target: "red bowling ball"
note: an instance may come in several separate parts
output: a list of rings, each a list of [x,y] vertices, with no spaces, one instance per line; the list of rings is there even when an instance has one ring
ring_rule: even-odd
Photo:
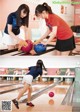
[[[26,41],[28,45],[26,46],[22,46],[21,49],[23,52],[28,53],[32,50],[33,46],[33,44],[31,40],[26,40]]]
[[[49,96],[52,97],[54,97],[54,92],[49,92]]]

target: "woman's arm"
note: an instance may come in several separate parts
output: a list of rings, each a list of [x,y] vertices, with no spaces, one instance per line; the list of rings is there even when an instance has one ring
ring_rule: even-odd
[[[8,23],[8,32],[11,37],[17,40],[18,40],[19,44],[19,51],[22,46],[27,46],[27,43],[22,39],[15,35],[12,31],[12,25],[9,25]]]
[[[56,26],[52,28],[52,31],[48,40],[45,44],[45,45],[50,44],[48,43],[52,41],[55,36],[56,38],[57,30],[57,26]]]
[[[29,71],[29,68],[24,69],[27,71]]]
[[[35,42],[34,43],[34,44],[38,44],[39,43],[48,36],[51,32],[49,28],[47,26],[47,31],[45,33],[40,39]]]
[[[40,82],[42,82],[42,76],[40,74]]]
[[[11,37],[18,40],[18,41],[22,40],[12,32],[12,25],[8,24],[8,32]]]
[[[29,32],[29,31],[28,27],[24,26],[23,25],[24,33],[25,38],[24,36],[25,40],[30,39],[28,34]]]

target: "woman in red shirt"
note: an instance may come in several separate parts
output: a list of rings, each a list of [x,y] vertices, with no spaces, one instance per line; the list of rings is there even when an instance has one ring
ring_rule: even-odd
[[[75,43],[73,33],[72,31],[66,22],[61,18],[57,15],[53,13],[50,6],[49,7],[47,3],[43,3],[43,4],[38,5],[35,10],[35,12],[36,16],[40,18],[45,19],[47,27],[47,31],[46,32],[40,39],[35,42],[35,44],[39,44],[37,43],[42,42],[43,38],[44,39],[51,33],[50,37],[46,43],[45,44],[45,45],[49,44],[49,42],[53,40],[54,37],[58,38],[57,39],[56,45],[55,47],[56,51],[56,55],[69,55],[70,51],[74,49],[75,47]]]

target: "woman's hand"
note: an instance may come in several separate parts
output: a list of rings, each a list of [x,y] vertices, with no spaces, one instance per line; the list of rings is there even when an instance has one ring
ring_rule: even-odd
[[[45,42],[41,42],[41,44],[46,45],[48,44]]]
[[[21,50],[21,47],[24,46],[28,46],[27,42],[24,40],[20,40],[18,48],[18,50]]]
[[[24,40],[22,40],[18,43],[23,46],[27,46],[28,45],[26,41]]]
[[[43,75],[47,75],[49,73],[47,71],[43,70]]]
[[[37,40],[32,44],[36,45],[40,43],[41,43],[41,39]]]
[[[42,42],[43,39],[41,37],[40,39],[35,41],[34,44],[35,45],[36,45]]]

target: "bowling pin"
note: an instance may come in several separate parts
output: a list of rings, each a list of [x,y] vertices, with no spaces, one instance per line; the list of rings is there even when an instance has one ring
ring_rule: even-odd
[[[10,76],[9,79],[10,81]]]
[[[1,81],[1,76],[0,79]]]
[[[8,76],[7,79],[8,81]]]

